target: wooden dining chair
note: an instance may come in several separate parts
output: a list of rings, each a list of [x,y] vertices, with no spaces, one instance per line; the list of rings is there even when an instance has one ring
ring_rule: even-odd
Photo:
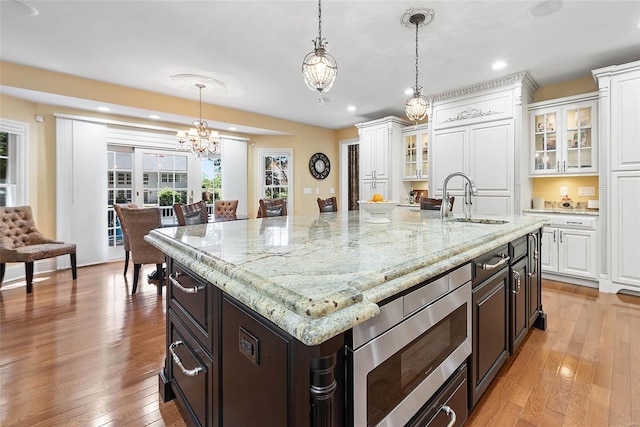
[[[120,224],[121,229],[123,238],[123,245],[125,253],[125,261],[123,275],[127,274],[130,255],[130,245],[127,227],[123,217],[121,209],[124,207],[128,208],[137,209],[138,208],[137,204],[133,203],[126,204],[114,204],[113,206]]]
[[[317,198],[317,202],[319,209],[320,213],[329,212],[337,212],[337,198],[335,197],[330,197],[325,199]]]
[[[141,267],[144,264],[156,264],[156,271],[160,277],[157,286],[157,293],[162,295],[162,287],[165,279],[162,274],[165,257],[164,253],[144,240],[144,238],[151,230],[162,227],[161,213],[159,208],[145,208],[139,209],[122,207],[121,211],[128,228],[132,262],[134,266],[134,281],[132,290],[132,294],[136,293]]]
[[[208,223],[208,214],[206,205],[204,201],[200,201],[194,203],[182,205],[176,202],[173,206],[174,212],[180,226],[202,224]]]
[[[441,210],[442,199],[429,198],[425,197],[420,197],[420,210]],[[452,209],[455,200],[455,196],[451,196],[449,200]]]
[[[237,220],[237,216],[236,213],[238,205],[238,200],[215,200],[214,205],[214,218],[216,222],[226,221]]]
[[[259,199],[259,208],[257,218],[261,218],[281,216],[287,216],[287,199]]]

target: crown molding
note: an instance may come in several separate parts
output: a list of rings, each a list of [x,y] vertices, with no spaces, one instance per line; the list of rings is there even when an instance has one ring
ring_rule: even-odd
[[[429,96],[428,97],[430,103],[436,103],[460,97],[484,92],[488,90],[496,89],[511,86],[518,85],[524,86],[532,93],[539,88],[533,79],[529,76],[527,72],[521,72],[502,77],[502,78],[451,91]]]

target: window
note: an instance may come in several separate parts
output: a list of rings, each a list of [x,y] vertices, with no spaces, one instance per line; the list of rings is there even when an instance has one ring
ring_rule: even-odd
[[[113,208],[113,204],[123,204],[133,202],[133,152],[130,148],[123,151],[111,151],[111,149],[107,151],[108,199],[108,225],[107,230],[109,247],[119,246],[123,244],[122,230],[116,214]]]
[[[143,202],[145,206],[171,206],[175,203],[188,203],[188,180],[187,155],[170,154],[146,152],[142,154],[143,184]]]
[[[28,125],[3,119],[0,119],[0,206],[18,206],[27,204],[27,184],[28,176],[26,164],[26,146]]]
[[[201,160],[202,174],[202,200],[209,204],[213,204],[215,200],[220,200],[222,197],[222,164],[220,154],[215,157],[209,158],[204,158]]]
[[[292,150],[259,150],[259,160],[261,163],[261,198],[282,198],[287,200],[287,209],[292,213],[293,203],[293,184],[292,180],[293,176],[293,155]]]

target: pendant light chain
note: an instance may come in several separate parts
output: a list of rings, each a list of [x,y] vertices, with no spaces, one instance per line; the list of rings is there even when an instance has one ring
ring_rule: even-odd
[[[319,31],[319,36],[320,44],[322,44],[321,24],[322,23],[321,20],[321,0],[319,0],[318,3],[318,16],[319,28],[318,33]]]
[[[418,40],[419,40],[418,36],[419,30],[419,22],[416,22],[416,49],[415,47],[416,55],[416,63],[415,61],[416,77],[415,89],[417,92],[418,88],[418,79],[419,67],[418,69],[419,59]]]

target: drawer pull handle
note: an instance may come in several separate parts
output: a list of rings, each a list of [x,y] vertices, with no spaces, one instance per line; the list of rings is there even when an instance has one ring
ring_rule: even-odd
[[[582,225],[583,224],[582,221],[567,221],[567,224],[569,224]]]
[[[485,263],[481,264],[481,268],[484,270],[492,270],[507,264],[510,259],[510,257],[509,256],[504,254],[500,254],[501,260],[494,264],[489,264]]]
[[[446,427],[451,427],[455,425],[456,421],[457,418],[454,410],[450,407],[446,405],[441,406],[441,410],[445,412],[450,418],[450,420]]]
[[[537,272],[537,266],[539,257],[538,248],[538,237],[536,233],[530,233],[530,236],[533,237],[535,246],[533,257],[533,265],[532,269],[530,266],[531,273],[530,271],[529,276],[530,277],[534,276]]]
[[[185,293],[191,294],[195,294],[198,293],[199,289],[197,286],[190,288],[186,288],[184,287],[178,282],[177,277],[181,275],[180,273],[176,272],[170,274],[169,279],[171,284],[180,290]]]
[[[169,351],[175,363],[182,371],[186,375],[191,377],[196,376],[203,371],[202,367],[198,366],[194,369],[188,370],[183,365],[181,360],[174,350],[178,346],[184,343],[181,341],[176,341],[171,343],[169,347]]]
[[[520,294],[519,293],[521,289],[521,281],[519,272],[515,270],[512,270],[512,271],[516,278],[516,289],[514,289],[513,288],[512,293],[516,294]]]

